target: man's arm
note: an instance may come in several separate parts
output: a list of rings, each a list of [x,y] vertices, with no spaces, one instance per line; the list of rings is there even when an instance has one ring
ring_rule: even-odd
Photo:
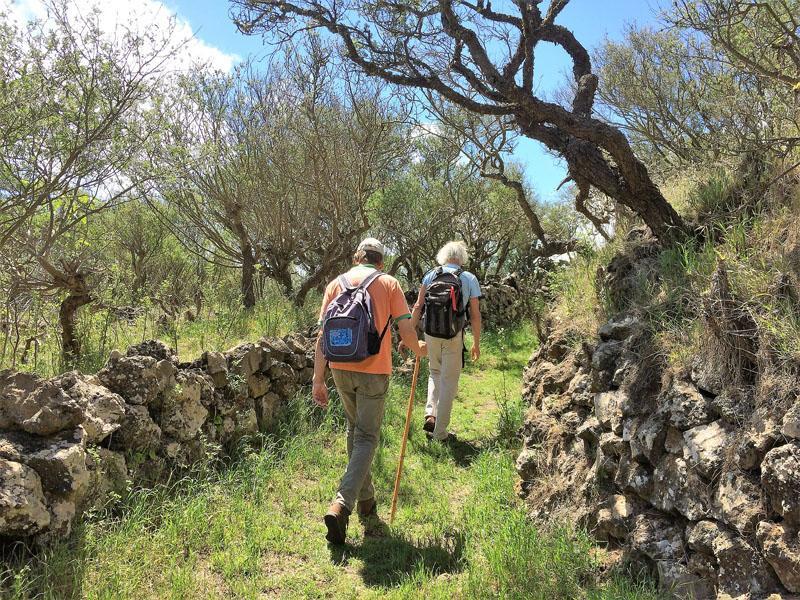
[[[411,319],[404,319],[397,322],[398,331],[402,341],[401,347],[409,348],[419,357],[427,356],[427,349],[424,341],[419,341],[416,332],[416,327],[412,324],[413,318]]]
[[[475,297],[471,297],[469,302],[469,306],[471,323],[471,327],[473,335],[473,342],[471,350],[471,356],[473,361],[477,361],[480,357],[480,350],[481,328],[482,324],[481,319],[481,315],[479,305],[479,298]]]
[[[327,363],[322,351],[322,331],[319,332],[315,348],[314,365],[314,372],[312,382],[312,398],[317,405],[323,408],[328,407],[328,393],[327,386],[325,382],[325,374]]]
[[[421,319],[422,312],[424,305],[426,289],[426,285],[421,285],[419,291],[418,297],[416,302],[412,310],[412,325],[415,331],[418,327],[419,322]]]

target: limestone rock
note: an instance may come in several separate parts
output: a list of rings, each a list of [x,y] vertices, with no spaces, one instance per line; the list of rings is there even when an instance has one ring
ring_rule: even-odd
[[[608,342],[602,342],[596,346],[592,355],[591,365],[593,370],[600,371],[613,371],[617,360],[621,353],[623,348],[622,343],[617,341],[610,341]]]
[[[307,385],[311,383],[313,379],[314,370],[313,366],[306,366],[302,371],[298,372],[298,382],[302,385]]]
[[[254,408],[249,407],[236,413],[235,418],[235,439],[258,433],[259,429],[257,414]]]
[[[79,497],[85,493],[88,483],[88,474],[86,470],[86,437],[83,429],[79,428],[70,432],[62,432],[46,438],[36,436],[20,431],[10,431],[0,434],[0,458],[25,464],[35,470],[38,474],[45,492]]]
[[[277,362],[268,369],[267,374],[274,382],[291,381],[295,381],[295,372],[289,365],[283,362]]]
[[[637,511],[634,503],[624,495],[616,494],[608,497],[599,504],[593,516],[594,527],[592,532],[599,540],[607,540],[611,537],[623,541],[629,533],[631,522]]]
[[[794,404],[784,416],[782,424],[781,433],[788,438],[800,439],[800,398],[798,398]]]
[[[43,380],[34,375],[5,370],[0,372],[0,428],[8,429],[15,427],[32,434],[46,436],[65,430],[72,430],[84,420],[84,414],[77,402],[71,398],[53,381]]]
[[[296,382],[292,379],[279,379],[273,381],[271,388],[278,395],[283,398],[289,399],[294,397],[298,390]]]
[[[105,505],[112,493],[120,497],[126,492],[128,485],[128,475],[126,462],[124,456],[120,453],[102,447],[93,449],[87,453],[87,466],[90,476],[90,484],[87,498],[80,508],[83,510],[89,507]]]
[[[587,408],[593,408],[594,404],[594,394],[591,390],[592,381],[590,375],[579,371],[571,380],[567,389],[567,394],[570,398],[572,405]]]
[[[667,429],[667,424],[663,415],[659,413],[654,413],[642,418],[631,419],[633,431],[630,436],[630,445],[632,456],[635,460],[648,462],[653,465],[657,464],[664,451],[664,445]]]
[[[528,482],[533,481],[539,472],[541,461],[541,450],[529,447],[525,447],[518,456],[515,465],[516,471],[523,482]]]
[[[175,361],[176,357],[176,352],[168,346],[165,342],[158,340],[146,340],[138,344],[129,347],[126,353],[128,357],[139,356],[147,356],[153,358],[158,361],[165,360]]]
[[[721,529],[715,521],[709,520],[703,520],[687,526],[686,535],[688,545],[692,550],[709,555],[713,555],[713,542],[721,533]]]
[[[257,417],[258,427],[260,431],[269,431],[274,424],[281,399],[276,393],[269,392],[255,400],[255,409]]]
[[[48,497],[48,509],[51,517],[48,529],[39,536],[40,541],[45,541],[68,536],[71,532],[73,523],[77,514],[77,506],[71,497]]]
[[[575,433],[576,437],[583,440],[591,446],[596,446],[599,442],[601,437],[601,431],[599,421],[594,417],[590,417],[585,420],[576,428]]]
[[[596,451],[595,461],[587,476],[586,485],[591,487],[602,486],[611,486],[613,482],[619,467],[619,461],[618,457],[605,454],[601,448]]]
[[[623,351],[615,364],[612,374],[611,381],[611,385],[617,388],[621,387],[629,377],[629,375],[636,372],[639,367],[639,357],[634,353],[627,351]]]
[[[719,567],[717,585],[719,595],[726,594],[735,598],[742,597],[750,597],[759,598],[767,595],[776,590],[777,584],[773,575],[765,562],[754,548],[744,540],[727,532],[723,532],[713,541],[713,551]]]
[[[142,452],[155,450],[159,447],[162,433],[160,427],[154,422],[145,406],[127,404],[125,415],[121,428],[111,437],[111,444],[112,448]]]
[[[711,553],[707,554],[701,553],[692,553],[689,557],[686,563],[688,570],[709,584],[713,586],[717,579],[718,575],[718,570],[716,560]],[[713,594],[708,598],[714,598]],[[701,597],[696,600],[701,600]]]
[[[275,360],[279,361],[285,361],[293,352],[291,347],[287,343],[287,342],[280,338],[266,338],[262,340],[261,346],[267,348]]]
[[[100,385],[95,378],[83,376],[76,372],[69,372],[57,378],[57,384],[62,387],[69,396],[78,403],[85,415],[82,425],[87,435],[87,443],[99,443],[119,428],[124,417],[125,411],[125,403],[121,396]]]
[[[791,592],[800,593],[800,537],[797,530],[780,523],[773,523],[764,521],[759,524],[757,530],[757,538],[767,561],[772,567],[782,584]]]
[[[528,412],[522,430],[522,434],[525,440],[526,446],[531,446],[562,435],[561,425],[557,419],[535,408],[531,408]]]
[[[664,444],[665,450],[670,453],[683,457],[686,455],[686,450],[683,436],[683,432],[670,425],[667,428]]]
[[[301,354],[293,353],[287,358],[287,362],[294,370],[299,371],[303,370],[306,365],[306,359],[305,354]]]
[[[722,374],[720,369],[712,358],[708,356],[696,356],[692,361],[690,377],[695,386],[702,391],[714,396],[718,396],[724,387]]]
[[[620,457],[625,452],[627,445],[622,438],[611,432],[605,432],[600,437],[599,444],[602,450],[606,455],[611,456]]]
[[[572,379],[577,372],[578,367],[573,359],[568,359],[556,364],[546,363],[543,369],[540,377],[539,392],[543,395],[561,394],[566,392]]]
[[[684,431],[713,421],[713,415],[709,401],[692,385],[676,379],[667,390],[659,399],[659,404],[662,410],[668,415],[669,421],[676,428]]]
[[[680,528],[672,524],[668,518],[650,514],[640,514],[633,518],[630,535],[628,537],[628,548],[634,553],[640,553],[655,561],[664,560],[675,560],[681,558],[683,554],[683,536]]]
[[[256,398],[262,396],[269,391],[271,383],[269,379],[263,375],[259,374],[252,374],[247,378],[248,392],[251,397]]]
[[[614,340],[621,341],[632,337],[643,331],[644,327],[640,319],[633,315],[623,313],[616,316],[601,326],[598,332],[600,339],[605,342]]]
[[[293,333],[282,338],[291,351],[296,354],[305,355],[309,349],[313,348],[315,341],[313,338],[307,338],[298,333]]]
[[[680,600],[706,600],[715,597],[714,584],[706,578],[692,571],[689,567],[674,560],[661,560],[656,562],[657,573],[660,591]]]
[[[206,366],[206,370],[211,377],[215,387],[222,388],[228,385],[228,369],[226,357],[220,352],[205,352],[204,357]]]
[[[609,430],[618,435],[622,435],[623,431],[623,423],[622,400],[620,392],[603,392],[595,394],[594,401],[595,414],[600,424],[605,430]]]
[[[671,454],[665,454],[653,472],[653,486],[650,498],[653,505],[663,511],[668,512],[677,511],[688,519],[694,521],[704,519],[711,515],[709,492],[709,485],[703,481],[694,470],[690,468],[684,459]]]
[[[622,453],[614,480],[615,485],[622,490],[634,493],[640,497],[648,500],[652,494],[653,486],[653,475],[644,465],[632,460],[629,453]]]
[[[754,410],[754,401],[752,393],[737,387],[726,387],[720,394],[711,400],[710,404],[712,411],[729,423],[738,426],[746,421],[750,417]]]
[[[89,481],[89,475],[86,465],[86,443],[84,434],[80,429],[73,432],[65,432],[53,438],[36,440],[36,446],[29,445],[25,449],[24,462],[38,473],[45,491],[52,493],[73,497],[79,499],[86,493]]]
[[[740,469],[749,470],[758,468],[767,452],[776,444],[780,436],[780,429],[777,423],[768,415],[764,416],[756,414],[747,424],[736,450],[736,460]]]
[[[222,372],[227,373],[228,369],[227,364],[227,360],[222,352],[206,352],[205,357],[207,368],[207,372],[211,375]]]
[[[743,472],[726,471],[720,478],[719,484],[714,497],[714,508],[724,522],[732,526],[741,534],[747,536],[752,535],[758,522],[766,516],[758,480],[753,476]]]
[[[202,387],[209,385],[206,379],[197,373],[181,372],[177,379],[177,386],[165,395],[160,414],[160,422],[161,430],[166,434],[180,441],[186,441],[195,437],[208,416],[208,412],[201,402]]]
[[[261,347],[255,344],[248,343],[236,347],[226,352],[231,371],[245,378],[261,370],[264,355]]]
[[[0,459],[0,535],[13,537],[17,536],[37,534],[50,524],[50,515],[46,507],[40,479],[37,473],[28,466],[16,462]]]
[[[788,444],[774,448],[768,452],[762,463],[761,482],[772,510],[784,518],[786,522],[792,525],[800,525],[800,442],[795,441]]]
[[[711,423],[694,427],[683,433],[686,451],[685,458],[705,477],[711,479],[717,474],[721,468],[730,430],[720,419]]]
[[[112,355],[108,362],[97,374],[97,378],[104,386],[123,397],[127,403],[139,405],[149,404],[154,401],[161,392],[174,385],[174,378],[177,371],[175,366],[170,360],[166,359],[159,361],[149,356],[120,356]]]

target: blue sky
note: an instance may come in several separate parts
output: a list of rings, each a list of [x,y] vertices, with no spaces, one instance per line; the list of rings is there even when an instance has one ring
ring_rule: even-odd
[[[658,0],[572,0],[559,18],[559,22],[572,30],[583,44],[591,50],[602,42],[605,37],[617,38],[622,34],[626,23],[634,22],[640,25],[652,23],[662,2]],[[188,22],[200,40],[227,53],[243,57],[264,52],[264,47],[261,38],[243,36],[236,29],[229,16],[229,4],[223,0],[163,0],[165,4]],[[565,167],[561,162],[547,154],[539,144],[531,140],[523,139],[515,152],[515,158],[524,165],[527,179],[541,199],[548,200],[557,197],[555,188],[566,175]],[[563,80],[563,75],[571,66],[565,55],[553,46],[544,44],[536,51],[537,87],[544,94],[558,86]]]

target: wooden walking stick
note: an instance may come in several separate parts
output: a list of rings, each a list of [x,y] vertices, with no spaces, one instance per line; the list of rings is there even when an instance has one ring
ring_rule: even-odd
[[[407,409],[404,433],[403,435],[399,459],[394,486],[389,523],[393,523],[396,511],[399,491],[400,481],[403,467],[407,441],[409,433],[416,387],[421,359],[417,354],[414,368],[410,395]]]

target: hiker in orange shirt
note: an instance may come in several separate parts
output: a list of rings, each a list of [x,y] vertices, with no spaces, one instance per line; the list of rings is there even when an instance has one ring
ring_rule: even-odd
[[[410,312],[402,288],[396,279],[382,272],[386,249],[380,241],[368,237],[360,244],[354,257],[355,267],[328,284],[320,311],[321,330],[316,346],[312,395],[316,404],[325,408],[328,404],[328,390],[324,380],[325,368],[328,363],[348,420],[347,435],[348,464],[334,500],[324,518],[327,529],[327,541],[343,545],[350,513],[356,508],[360,517],[367,518],[378,513],[370,470],[378,443],[392,367],[390,324],[393,319],[405,345],[419,356],[426,356],[425,343],[419,341],[412,325]]]

